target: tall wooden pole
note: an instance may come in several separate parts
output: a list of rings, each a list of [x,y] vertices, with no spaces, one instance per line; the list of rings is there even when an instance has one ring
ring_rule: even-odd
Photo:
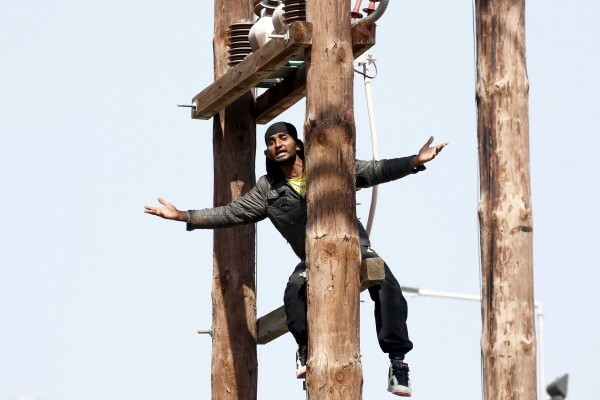
[[[214,230],[214,254],[212,299],[213,305],[213,332],[211,382],[213,400],[256,400],[257,392],[256,311],[255,276],[255,225],[246,225],[238,227]],[[223,205],[246,193],[255,183],[256,125],[254,115],[254,99],[251,93],[246,94],[215,116],[213,126],[214,174],[214,206]],[[215,79],[227,72],[228,54],[227,31],[230,25],[244,18],[252,18],[252,0],[215,0],[214,37],[214,65]]]
[[[533,287],[532,236],[532,217],[530,187],[528,115],[528,81],[526,71],[525,32],[525,0],[476,0],[477,51],[477,76],[478,128],[480,174],[480,203],[479,207],[482,277],[482,346],[484,399],[489,400],[534,400],[536,396],[536,348]]]
[[[307,151],[306,169],[307,175],[307,236],[309,357],[307,367],[307,393],[309,399],[328,400],[362,399],[362,370],[359,347],[359,276],[360,258],[355,206],[354,160],[355,156],[355,128],[353,112],[353,56],[349,12],[351,7],[349,0],[325,0],[321,1],[307,1],[307,18],[313,25],[313,38],[307,77],[307,108],[304,128]]]

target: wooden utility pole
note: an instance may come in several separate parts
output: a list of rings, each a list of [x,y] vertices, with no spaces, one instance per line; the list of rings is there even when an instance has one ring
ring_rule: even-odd
[[[307,178],[307,235],[308,291],[309,357],[307,367],[307,383],[308,399],[325,400],[358,400],[362,398],[362,371],[359,346],[359,276],[360,262],[359,241],[356,222],[354,166],[355,152],[355,128],[353,112],[353,54],[349,14],[350,0],[326,0],[322,1],[307,1],[307,20],[313,24],[313,38],[307,73],[307,107],[304,128],[307,152],[306,166]]]
[[[213,327],[211,382],[213,400],[256,400],[257,392],[256,310],[255,275],[255,225],[214,230],[214,255],[212,299]],[[254,96],[248,92],[214,117],[213,130],[214,174],[214,206],[222,206],[245,194],[255,183],[256,125],[254,115]],[[228,51],[227,31],[230,25],[243,19],[252,19],[253,0],[215,0],[214,35],[214,75],[216,80],[227,71]]]
[[[477,0],[476,4],[478,133],[480,174],[480,202],[479,209],[482,274],[482,346],[484,399],[489,400],[534,400],[536,396],[536,347],[533,288],[532,237],[532,212],[531,208],[528,123],[528,81],[526,71],[525,32],[525,0]]]

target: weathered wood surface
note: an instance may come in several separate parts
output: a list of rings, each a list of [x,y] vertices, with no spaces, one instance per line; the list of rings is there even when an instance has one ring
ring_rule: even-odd
[[[193,119],[208,119],[212,117],[226,106],[230,104],[244,93],[253,88],[289,61],[304,58],[304,49],[310,46],[312,25],[302,21],[297,21],[292,23],[288,31],[288,39],[273,38],[263,46],[251,54],[243,61],[225,72],[210,85],[192,99],[196,107],[191,110]],[[226,58],[227,51],[223,54]]]
[[[290,40],[278,39],[273,39],[239,64],[225,72],[222,76],[194,97],[192,101],[196,106],[191,113],[193,119],[209,119],[245,92],[253,88],[270,76],[290,60],[304,60],[304,53],[311,43],[312,23],[299,21],[292,24],[289,31]],[[292,73],[276,86],[267,90],[257,98],[256,111],[256,121],[260,124],[266,124],[306,96],[306,68],[302,67]],[[355,24],[352,28],[352,38],[354,59],[361,55],[375,44],[376,24],[369,22]],[[222,57],[227,57],[225,52]]]
[[[265,315],[257,320],[257,344],[266,344],[288,332],[284,307],[282,306]],[[363,291],[372,286],[377,284],[383,280],[385,276],[384,262],[381,258],[377,257],[361,261],[361,271],[360,269],[361,279],[360,290]]]
[[[255,275],[255,225],[246,225],[238,227],[214,231],[214,253],[212,301],[213,323],[211,378],[212,400],[257,400],[256,310]],[[256,139],[253,95],[248,91],[214,117],[213,124],[214,178],[214,206],[225,205],[254,187],[255,179],[254,161],[256,148]],[[215,0],[214,72],[216,80],[227,71],[227,41],[226,32],[231,24],[240,20],[243,15],[252,15],[252,0]],[[236,243],[236,250],[232,251],[230,243]],[[206,181],[203,172],[201,180]]]
[[[301,67],[290,74],[284,80],[273,87],[265,91],[262,95],[258,96],[256,101],[257,123],[262,124],[267,124],[286,110],[306,96],[306,67]]]
[[[376,41],[376,24],[372,22],[357,22],[351,29],[353,54],[355,59],[375,45]]]
[[[384,280],[385,276],[384,260],[378,257],[374,258],[366,259],[361,262],[360,271],[360,288],[361,292],[372,286],[377,284]]]
[[[306,67],[302,67],[291,74],[281,82],[275,86],[267,90],[256,99],[256,120],[258,124],[267,124],[286,110],[306,96]],[[369,22],[360,22],[352,26],[352,34],[353,54],[355,59],[357,58],[370,48],[375,45],[376,31],[376,24]]]
[[[492,1],[476,0],[477,50],[477,86],[480,187],[480,203],[479,207],[482,277],[482,346],[484,399],[489,400],[532,400],[536,398],[536,344],[534,310],[532,244],[532,215],[530,183],[528,115],[528,82],[526,70],[525,35],[525,0],[508,1],[504,0]]]
[[[360,247],[356,222],[354,162],[355,158],[355,133],[353,93],[354,61],[349,14],[350,1],[307,1],[307,19],[313,23],[313,37],[310,58],[310,67],[307,71],[307,106],[304,130],[306,146],[307,200],[306,253],[308,281],[307,285],[309,340],[309,358],[307,364],[307,396],[309,400],[360,400],[362,396],[362,368],[359,345],[360,320],[359,315],[359,300]]]
[[[266,344],[272,341],[288,332],[289,332],[286,322],[286,318],[284,306],[282,306],[265,315],[257,320],[257,344]]]

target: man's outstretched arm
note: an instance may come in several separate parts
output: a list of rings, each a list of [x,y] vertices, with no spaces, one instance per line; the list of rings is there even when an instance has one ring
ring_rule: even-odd
[[[255,186],[242,196],[226,205],[198,210],[191,210],[183,211],[179,210],[172,204],[159,197],[158,201],[164,206],[162,207],[144,206],[144,212],[149,214],[158,216],[167,219],[178,221],[187,222],[186,230],[203,229],[214,229],[225,228],[238,225],[254,223],[262,220],[267,217],[267,208],[266,191],[268,191],[269,186],[265,177],[261,177]]]
[[[443,143],[438,145],[432,146],[434,138],[430,137],[428,141],[424,144],[417,154],[405,157],[390,159],[362,161],[357,159],[355,163],[356,181],[357,188],[365,188],[399,179],[416,173],[425,170],[425,164],[434,159],[448,143]]]
[[[160,197],[159,196],[158,201],[164,206],[162,207],[144,206],[144,212],[153,215],[166,219],[177,221],[187,222],[189,220],[190,216],[188,212],[179,210],[172,204]]]

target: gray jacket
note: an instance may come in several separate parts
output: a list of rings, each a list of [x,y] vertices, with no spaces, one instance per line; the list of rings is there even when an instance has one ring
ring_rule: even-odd
[[[224,228],[242,224],[256,223],[268,217],[277,229],[288,242],[298,257],[304,260],[305,256],[305,236],[307,215],[305,198],[299,195],[285,180],[274,181],[271,177],[265,175],[260,178],[252,189],[243,196],[224,206],[199,210],[189,210],[190,220],[187,225],[187,230]],[[415,167],[411,164],[412,156],[394,159],[364,161],[356,159],[355,166],[356,188],[365,188],[395,180],[414,173],[424,170],[424,166]],[[357,220],[361,245],[370,245],[368,234],[362,224]]]

